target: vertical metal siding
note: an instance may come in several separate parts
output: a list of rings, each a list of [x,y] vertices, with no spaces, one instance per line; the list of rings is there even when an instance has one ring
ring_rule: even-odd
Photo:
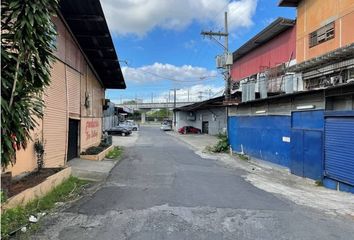
[[[51,82],[50,86],[46,89],[46,93],[44,98],[46,106],[44,113],[43,124],[43,137],[45,145],[45,167],[54,167],[63,166],[65,162],[66,149],[67,115],[67,106],[66,101],[67,95],[66,91],[65,74],[65,67],[63,63],[57,60],[53,65]]]
[[[328,177],[353,185],[354,185],[354,117],[327,117],[325,121],[325,172]]]
[[[239,151],[243,150],[246,154],[259,159],[272,162],[284,166],[289,167],[290,161],[290,143],[283,141],[283,137],[290,137],[291,131],[291,123],[290,116],[236,116],[232,117],[229,117],[229,125],[228,129],[229,137],[229,141],[234,151]]]
[[[292,59],[294,59],[296,54],[296,27],[294,27],[280,34],[273,39],[250,52],[240,59],[239,59],[233,63],[231,73],[232,79],[237,81],[241,79],[257,73],[261,71],[265,67],[274,67],[281,63],[288,62],[291,55],[293,52]]]
[[[323,110],[312,110],[310,111],[300,111],[292,112],[292,128],[303,129],[319,129],[323,130],[324,126],[324,120],[323,122],[324,114]]]
[[[80,114],[80,73],[73,69],[67,66],[66,71],[67,80],[68,88],[68,98],[69,96],[68,102],[69,106],[69,112],[72,113]]]

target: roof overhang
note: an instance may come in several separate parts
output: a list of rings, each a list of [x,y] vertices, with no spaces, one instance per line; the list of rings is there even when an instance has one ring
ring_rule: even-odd
[[[104,87],[104,88],[115,89],[125,89],[126,87],[124,79],[118,59],[110,33],[107,24],[101,5],[99,0],[60,0],[60,13],[69,27],[70,29],[84,53],[87,57],[98,76]]]
[[[175,108],[174,111],[193,111],[200,110],[208,108],[217,107],[223,107],[223,104],[224,96],[219,96],[221,97],[218,97],[210,99],[192,104],[178,108]]]
[[[220,96],[215,98],[214,98],[199,102],[185,106],[178,108],[172,109],[175,111],[186,111],[188,112],[200,110],[215,108],[219,108],[228,106],[230,104],[227,102],[225,102],[225,96]],[[240,93],[235,93],[231,95],[231,98],[239,102],[240,98],[241,99],[240,95],[241,97]]]
[[[233,60],[234,62],[241,58],[248,53],[262,45],[286,30],[295,26],[296,22],[295,20],[279,17],[264,29],[243,45],[235,51],[233,53]]]
[[[343,61],[350,58],[353,58],[354,54],[354,43],[353,43],[346,46],[337,49],[322,55],[303,62],[297,64],[289,67],[285,70],[288,72],[304,72],[309,71],[313,69],[317,69],[323,66],[325,66],[331,64],[335,62]]]
[[[297,7],[299,3],[302,0],[280,0],[278,4],[278,6],[283,7]]]

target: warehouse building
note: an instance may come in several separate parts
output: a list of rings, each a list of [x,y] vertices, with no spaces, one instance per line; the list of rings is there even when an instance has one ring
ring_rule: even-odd
[[[102,125],[103,109],[105,105],[105,89],[125,89],[125,84],[116,53],[102,9],[99,1],[90,1],[83,5],[80,0],[61,0],[57,16],[52,18],[58,33],[56,41],[56,59],[51,71],[51,84],[46,90],[44,95],[45,107],[43,119],[39,120],[39,127],[32,132],[32,139],[43,142],[45,151],[44,166],[48,168],[65,166],[68,161],[78,156],[79,153],[89,147],[100,143],[102,134]],[[30,142],[25,150],[17,151],[17,163],[9,169],[13,176],[23,173],[32,171],[37,167],[34,149],[34,143]]]

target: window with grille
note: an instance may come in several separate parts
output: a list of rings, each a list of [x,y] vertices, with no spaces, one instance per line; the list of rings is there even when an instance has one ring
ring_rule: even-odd
[[[309,34],[309,46],[310,48],[315,46],[319,44],[334,38],[335,34],[335,25],[333,21],[332,23],[328,24],[313,32]]]

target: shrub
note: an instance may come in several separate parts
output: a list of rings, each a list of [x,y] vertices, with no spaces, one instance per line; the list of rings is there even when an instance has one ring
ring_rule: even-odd
[[[218,136],[219,141],[218,141],[216,145],[212,146],[209,146],[206,148],[208,152],[209,151],[217,153],[223,152],[227,152],[229,148],[228,139],[227,135],[225,134],[221,134],[221,132]]]
[[[91,146],[93,147],[88,147],[90,148],[86,149],[86,151],[81,154],[85,155],[96,155],[103,151],[106,148],[99,146]]]
[[[109,147],[111,144],[105,142],[101,142],[99,146],[97,147],[101,147],[104,148],[104,149]]]

